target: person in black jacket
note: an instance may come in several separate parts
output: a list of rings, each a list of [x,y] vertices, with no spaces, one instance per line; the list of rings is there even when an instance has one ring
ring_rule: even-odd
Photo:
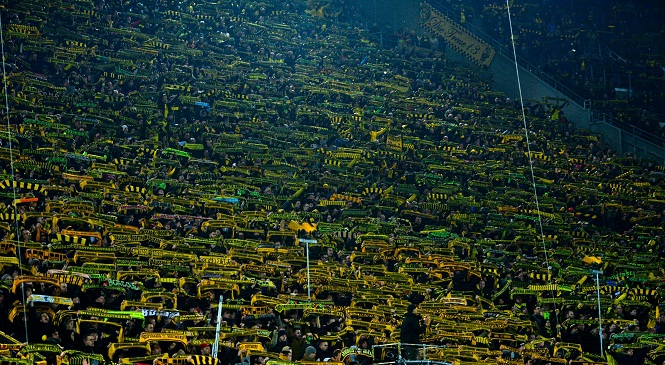
[[[415,304],[408,305],[408,307],[401,325],[400,334],[400,341],[402,344],[402,356],[407,360],[417,360],[418,348],[411,345],[415,344],[420,344],[421,342],[420,336],[425,333],[426,327],[430,321],[430,316],[425,316],[424,320],[417,312],[417,308]]]

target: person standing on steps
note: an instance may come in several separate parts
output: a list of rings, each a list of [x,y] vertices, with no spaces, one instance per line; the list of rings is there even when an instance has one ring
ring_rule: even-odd
[[[419,348],[413,345],[421,344],[421,335],[425,333],[425,331],[431,320],[429,316],[421,317],[415,304],[410,304],[408,307],[401,325],[400,334],[400,341],[402,344],[402,357],[407,360],[416,360],[417,358]]]

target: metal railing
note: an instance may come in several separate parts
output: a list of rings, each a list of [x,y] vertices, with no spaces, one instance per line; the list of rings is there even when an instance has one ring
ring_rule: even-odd
[[[645,140],[655,144],[661,147],[665,147],[665,139],[651,131],[646,130],[639,126],[635,125],[631,123],[625,123],[617,122],[613,117],[613,116],[607,113],[597,111],[593,111],[591,123],[596,123],[600,121],[613,125],[637,137]]]
[[[378,349],[392,351],[396,351],[397,356],[389,361],[375,361],[374,364],[382,365],[395,364],[415,364],[448,365],[453,365],[453,363],[434,359],[428,359],[428,353],[439,350],[444,349],[445,346],[432,345],[428,344],[413,344],[397,342],[398,343],[393,343],[377,345],[372,346],[374,352],[376,355]],[[416,356],[404,356],[405,353],[410,353]]]

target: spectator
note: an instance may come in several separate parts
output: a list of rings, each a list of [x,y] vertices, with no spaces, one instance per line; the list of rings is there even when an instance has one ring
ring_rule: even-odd
[[[421,336],[425,333],[426,329],[430,322],[430,317],[426,315],[423,319],[418,313],[418,310],[416,304],[410,304],[407,309],[400,330],[400,342],[402,343],[403,353],[403,357],[408,360],[417,360],[418,349],[417,346],[413,346],[421,343]]]

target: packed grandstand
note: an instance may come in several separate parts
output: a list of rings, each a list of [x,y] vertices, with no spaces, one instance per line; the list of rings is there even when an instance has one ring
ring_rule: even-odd
[[[451,62],[436,42],[405,42],[395,47],[381,47],[366,26],[354,1],[261,1],[4,0],[2,10],[4,93],[0,134],[0,236],[0,362],[4,364],[275,364],[306,363],[360,364],[429,361],[442,364],[661,364],[665,362],[665,315],[662,307],[665,206],[664,166],[614,153],[597,135],[573,128],[560,111],[562,100],[528,100],[524,119],[519,103],[489,88],[491,77],[483,68]]]

